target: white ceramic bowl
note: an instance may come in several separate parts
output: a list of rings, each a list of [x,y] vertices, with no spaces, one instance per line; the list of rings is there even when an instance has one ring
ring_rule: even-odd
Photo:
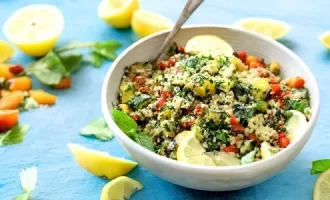
[[[193,36],[204,34],[212,34],[221,37],[230,44],[237,51],[244,50],[249,54],[258,56],[265,59],[266,63],[275,60],[282,64],[282,76],[285,77],[299,75],[305,79],[307,88],[309,88],[311,97],[312,117],[307,127],[296,140],[285,149],[270,158],[247,165],[238,166],[220,167],[199,166],[182,163],[169,159],[147,150],[133,141],[120,130],[113,120],[111,114],[113,108],[113,104],[116,104],[121,78],[124,72],[124,68],[136,62],[143,62],[153,59],[163,41],[168,33],[168,31],[163,31],[142,39],[138,41],[129,47],[114,61],[105,78],[102,90],[102,109],[106,120],[121,145],[132,158],[149,171],[163,179],[175,184],[189,188],[201,190],[214,191],[225,191],[241,189],[257,184],[271,177],[288,165],[290,161],[294,159],[306,143],[311,135],[319,114],[319,90],[314,77],[309,69],[300,58],[287,48],[274,40],[249,32],[231,27],[218,25],[195,25],[191,26],[185,26],[176,37],[174,41],[183,46]]]

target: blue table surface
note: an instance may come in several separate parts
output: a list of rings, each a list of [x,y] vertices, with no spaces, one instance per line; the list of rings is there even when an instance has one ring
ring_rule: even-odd
[[[265,1],[261,0],[239,1],[228,1],[206,0],[186,24],[203,24],[207,23],[224,24],[232,24],[237,20],[248,17],[269,17],[285,21],[292,25],[293,29],[281,42],[301,57],[307,64],[315,75],[320,87],[321,99],[321,111],[319,119],[312,136],[302,151],[287,167],[274,177],[258,185],[238,191],[230,192],[207,192],[188,189],[171,184],[157,177],[140,166],[127,175],[139,181],[146,187],[141,191],[135,194],[131,199],[191,199],[264,200],[311,199],[314,183],[317,176],[310,175],[309,171],[313,160],[329,157],[330,138],[329,133],[330,103],[330,95],[327,91],[330,83],[330,54],[321,44],[318,39],[318,35],[330,29],[330,1],[322,0],[279,0]],[[20,122],[30,124],[31,128],[23,143],[0,148],[0,200],[10,200],[17,194],[22,192],[18,175],[22,168],[36,165],[38,169],[38,182],[36,190],[32,195],[32,200],[92,200],[99,199],[101,190],[107,181],[92,175],[79,167],[73,158],[66,145],[68,143],[78,143],[91,148],[108,152],[115,156],[130,158],[115,139],[105,142],[80,136],[77,131],[92,120],[103,116],[101,110],[100,101],[101,85],[107,70],[111,67],[111,63],[105,63],[100,70],[87,66],[72,76],[73,86],[68,90],[58,91],[50,90],[42,85],[36,80],[32,81],[34,88],[41,88],[58,95],[58,101],[55,106],[37,109],[22,113]],[[82,0],[50,0],[46,1],[38,0],[0,0],[0,24],[2,25],[12,12],[31,3],[46,3],[55,5],[63,12],[65,19],[65,28],[58,44],[64,44],[73,40],[90,41],[114,39],[122,42],[123,46],[120,51],[136,41],[136,36],[130,29],[124,30],[117,30],[108,26],[97,17],[97,7],[100,1]],[[184,0],[157,1],[153,0],[141,0],[141,7],[161,14],[173,20],[178,17],[185,2]],[[16,56],[10,62],[28,64],[32,59],[17,51]],[[1,31],[0,39],[6,39]]]

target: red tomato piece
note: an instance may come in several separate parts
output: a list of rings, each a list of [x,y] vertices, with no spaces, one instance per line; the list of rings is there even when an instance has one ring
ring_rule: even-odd
[[[167,68],[167,64],[163,61],[160,61],[159,64],[159,66],[161,70],[165,70]]]
[[[172,55],[169,59],[168,63],[169,67],[174,66],[176,62],[176,58],[173,56]]]
[[[190,120],[186,121],[182,123],[182,127],[185,129],[189,129],[194,123],[194,120]]]
[[[139,120],[139,115],[135,114],[131,117],[136,121]]]
[[[183,46],[178,46],[178,52],[181,53],[185,53],[185,50]]]
[[[290,140],[285,133],[280,133],[278,137],[278,140],[280,147],[285,148],[290,144]]]
[[[240,60],[244,63],[246,62],[247,54],[245,51],[240,51],[242,52],[238,52],[237,54]]]
[[[170,91],[165,90],[167,91],[162,91],[161,94],[162,99],[163,98],[172,97],[175,95]]]
[[[249,134],[247,138],[249,139],[247,140],[253,140],[257,142],[257,145],[261,145],[259,144],[261,143],[259,139],[256,135],[257,134]]]
[[[239,151],[239,149],[234,145],[230,145],[226,147],[225,146],[224,151],[228,153],[231,152],[238,153]]]
[[[201,113],[202,111],[202,109],[201,104],[197,104],[194,110],[194,115],[197,115]]]
[[[230,118],[230,124],[233,125],[239,125],[238,119],[233,115],[231,115]]]
[[[281,90],[280,84],[270,84],[272,91],[273,94],[278,94],[282,91]]]
[[[303,88],[305,83],[305,80],[302,78],[298,76],[299,77],[294,78],[290,78],[287,83],[290,87],[295,88]]]
[[[24,71],[24,69],[21,65],[17,64],[13,65],[12,64],[9,68],[9,71],[15,75],[17,75]]]
[[[176,74],[178,74],[182,72],[184,70],[182,68],[178,68],[176,71]]]

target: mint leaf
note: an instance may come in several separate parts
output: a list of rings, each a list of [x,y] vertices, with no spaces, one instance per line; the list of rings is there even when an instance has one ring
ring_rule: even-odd
[[[135,134],[138,127],[137,123],[128,115],[121,111],[116,109],[114,109],[112,113],[114,120],[117,125],[124,133],[130,137],[131,137]]]
[[[103,141],[109,140],[113,138],[113,134],[110,130],[105,120],[103,119],[98,119],[94,120],[80,130],[80,134],[86,136],[92,136],[92,135],[101,140],[105,140]]]
[[[154,147],[151,137],[146,133],[140,132],[142,133],[138,133],[133,136],[133,140],[140,145],[147,149],[151,151],[154,151]]]
[[[116,59],[117,56],[114,50],[110,48],[102,47],[98,48],[93,48],[93,51],[105,58],[109,60],[113,60],[112,61]]]
[[[104,41],[100,42],[96,42],[94,46],[96,48],[105,48],[109,49],[116,50],[122,46],[120,42],[116,41]]]
[[[330,168],[330,159],[324,159],[320,160],[317,160],[312,162],[311,174],[315,174],[320,173]]]
[[[42,83],[49,85],[58,84],[66,73],[66,69],[57,54],[52,51],[50,51],[47,55],[35,62],[30,64],[27,71],[27,74],[32,74],[36,76]]]
[[[101,67],[102,64],[104,59],[102,55],[98,54],[98,53],[93,51],[91,54],[91,57],[90,62],[93,66],[97,68]]]
[[[71,54],[60,54],[59,57],[61,61],[66,69],[67,74],[68,76],[72,73],[78,70],[81,65],[82,60],[83,56],[81,54],[73,53]]]
[[[21,194],[13,198],[15,199],[12,200],[29,200],[29,193],[23,193],[25,194]]]
[[[228,143],[227,136],[228,135],[224,132],[221,132],[216,134],[216,138],[220,140],[224,143]]]
[[[7,131],[1,138],[0,136],[0,146],[6,145],[10,145],[20,143],[23,141],[24,137],[25,136],[27,132],[30,127],[31,126],[26,124],[24,125],[18,125],[14,126],[11,130]]]

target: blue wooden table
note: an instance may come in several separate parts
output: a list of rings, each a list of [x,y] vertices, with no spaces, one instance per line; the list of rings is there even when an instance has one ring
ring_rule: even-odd
[[[187,24],[197,24],[214,23],[231,24],[242,18],[251,17],[269,17],[279,19],[291,24],[293,28],[286,38],[281,42],[301,57],[311,69],[319,83],[321,96],[321,112],[319,120],[311,138],[297,158],[285,169],[276,176],[258,185],[240,191],[215,193],[191,190],[168,183],[158,178],[141,167],[137,168],[128,175],[144,184],[145,188],[134,195],[133,199],[162,199],[166,200],[179,199],[269,200],[311,199],[313,187],[316,176],[311,176],[309,172],[312,160],[330,157],[330,128],[329,124],[330,114],[330,94],[328,90],[330,83],[330,54],[319,42],[317,36],[321,33],[330,29],[330,1],[324,0],[279,0],[265,1],[261,0],[239,1],[229,1],[207,0],[191,18]],[[87,66],[73,76],[73,85],[71,89],[62,91],[50,91],[58,96],[58,102],[54,107],[42,108],[22,113],[20,122],[30,124],[32,127],[22,144],[4,147],[0,147],[0,200],[10,200],[22,191],[18,175],[21,169],[35,165],[38,169],[38,182],[36,191],[32,195],[32,200],[99,200],[101,189],[108,181],[94,176],[83,170],[77,165],[67,147],[66,143],[78,143],[91,148],[108,152],[115,156],[130,158],[115,140],[104,142],[80,136],[78,132],[82,127],[95,118],[102,117],[100,102],[101,85],[106,72],[111,67],[111,63],[105,63],[100,70]],[[65,19],[65,28],[60,40],[60,45],[74,40],[89,41],[113,39],[121,41],[123,45],[121,51],[135,41],[136,37],[130,29],[124,30],[116,30],[104,24],[97,16],[97,7],[100,1],[82,0],[51,0],[47,1],[39,0],[0,0],[0,25],[2,25],[12,12],[30,3],[47,3],[55,5],[63,12]],[[141,0],[141,7],[161,14],[173,20],[178,17],[185,2],[184,0],[157,1],[153,0]],[[30,58],[17,51],[17,55],[11,62],[26,64],[30,62]],[[33,87],[49,90],[34,80]],[[6,39],[1,31],[0,39]]]

